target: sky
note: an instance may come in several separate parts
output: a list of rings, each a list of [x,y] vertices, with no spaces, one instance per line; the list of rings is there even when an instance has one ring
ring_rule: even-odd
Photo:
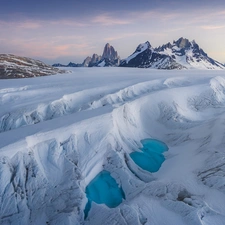
[[[0,53],[9,53],[41,60],[49,64],[58,63],[58,62],[66,64],[70,62],[81,63],[88,56],[92,56],[93,52],[101,56],[104,47],[106,43],[110,43],[122,58],[126,58],[135,51],[136,47],[141,43],[149,41],[153,47],[157,47],[161,45],[183,37],[190,40],[195,40],[204,51],[211,57],[225,64],[225,0],[219,0],[128,0],[53,0],[0,0]]]

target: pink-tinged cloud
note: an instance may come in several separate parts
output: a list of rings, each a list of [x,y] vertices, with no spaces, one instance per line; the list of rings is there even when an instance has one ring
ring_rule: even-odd
[[[88,47],[85,43],[83,44],[73,44],[53,45],[47,44],[45,42],[41,43],[38,43],[37,47],[35,43],[23,44],[23,48],[29,50],[30,53],[29,54],[34,57],[44,57],[49,59],[53,59],[59,56],[61,57],[64,56],[73,56],[75,53],[84,56],[86,56],[88,51],[87,52]]]
[[[131,23],[133,21],[126,19],[120,19],[116,18],[116,15],[115,17],[107,15],[108,14],[101,14],[103,15],[99,15],[95,17],[90,21],[93,23],[94,23],[105,26],[122,25],[126,25]]]
[[[141,12],[131,12],[129,16],[135,19],[135,21],[145,21],[145,22],[149,20],[149,21],[156,20],[158,20],[154,22],[160,21],[164,21],[173,20],[182,16],[182,13],[172,12],[174,13],[169,12],[157,11],[147,10],[149,11]]]
[[[72,27],[76,28],[81,27],[85,27],[90,26],[90,24],[77,21],[74,21],[73,19],[70,19],[66,20],[49,20],[45,21],[39,20],[33,20],[15,21],[0,21],[0,28],[5,29],[13,28],[14,29],[25,30],[32,29],[47,28],[52,29],[57,27],[57,28],[61,26],[62,27]]]
[[[225,28],[225,26],[221,26],[211,25],[207,25],[205,26],[201,26],[202,29],[207,30],[212,30]]]
[[[146,36],[144,37],[148,36],[152,36],[152,34],[148,32],[136,32],[132,33],[125,33],[117,35],[104,38],[104,41],[108,42],[117,40],[124,39],[132,37],[134,37],[139,36],[137,37]],[[160,36],[165,34],[157,33],[159,34],[154,34],[154,36]]]
[[[41,27],[42,27],[42,23],[39,21],[31,21],[33,20],[28,21],[24,20],[26,21],[0,21],[0,26],[2,29],[5,28],[10,28],[10,27],[14,29],[37,29]]]
[[[49,24],[51,25],[66,26],[78,27],[82,27],[91,26],[87,23],[83,23],[83,22],[76,21],[73,19],[66,19],[62,20],[58,20],[50,21]]]
[[[41,27],[43,25],[39,22],[31,21],[27,21],[19,23],[17,25],[18,28],[27,29],[37,29]]]
[[[43,57],[47,59],[53,59],[60,56],[60,57],[67,56],[71,56],[71,57],[77,54],[83,56],[87,56],[89,48],[88,44],[83,41],[83,43],[68,43],[70,44],[63,43],[61,44],[53,42],[46,42],[46,40],[29,40],[25,41],[21,39],[17,39],[11,40],[0,39],[1,42],[6,48],[11,49],[9,52],[5,52],[4,49],[2,49],[4,53],[12,53],[16,55],[35,57]],[[0,48],[1,50],[1,45]]]

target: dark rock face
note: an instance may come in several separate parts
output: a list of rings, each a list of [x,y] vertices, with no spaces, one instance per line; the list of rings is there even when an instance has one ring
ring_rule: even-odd
[[[190,48],[191,46],[191,44],[188,39],[182,37],[180,38],[176,41],[174,43],[176,46],[183,49],[184,48]]]
[[[65,70],[61,70],[57,68],[55,68],[40,61],[29,58],[17,56],[10,54],[0,54],[0,79],[20,78],[35,77],[41,76],[52,75],[59,73],[67,73]]]

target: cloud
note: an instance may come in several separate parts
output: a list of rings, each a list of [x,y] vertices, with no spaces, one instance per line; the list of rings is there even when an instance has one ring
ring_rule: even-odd
[[[133,18],[135,18],[137,20],[144,20],[146,21],[151,20],[166,21],[181,17],[182,15],[182,13],[178,12],[173,12],[154,10],[147,10],[149,11],[141,12],[132,12],[130,16]]]
[[[59,20],[49,21],[48,23],[52,25],[65,26],[80,27],[84,27],[91,26],[87,23],[84,23],[79,21],[75,21],[75,19],[62,19],[64,20]]]
[[[37,29],[41,27],[42,26],[40,22],[32,21],[27,21],[19,23],[17,25],[18,28],[27,29]]]
[[[26,20],[24,21],[0,21],[0,26],[2,29],[5,28],[22,29],[37,29],[41,27],[42,27],[42,23],[39,21]]]
[[[0,28],[5,29],[10,29],[10,28],[23,30],[34,29],[32,30],[37,29],[49,27],[49,29],[56,27],[71,27],[78,28],[90,26],[90,24],[77,21],[76,21],[73,19],[65,19],[61,20],[31,20],[13,21],[1,21],[0,19]]]
[[[115,16],[111,16],[107,14],[101,14],[103,15],[99,15],[95,17],[90,21],[93,23],[94,23],[105,26],[122,25],[126,25],[131,23],[133,21],[126,19],[118,19],[116,15]]]
[[[145,36],[143,37],[150,36],[148,37],[153,36],[159,36],[163,35],[161,33],[157,34],[152,34],[148,32],[133,32],[131,33],[125,33],[112,36],[104,38],[104,41],[108,42],[117,40],[129,38],[134,37],[138,37]]]
[[[1,38],[0,40],[1,42],[0,51],[6,53],[12,53],[18,55],[34,57],[43,57],[47,59],[53,59],[59,56],[71,56],[71,57],[77,54],[81,56],[86,56],[89,52],[89,45],[84,38],[82,41],[80,38],[69,41],[65,37],[65,40],[60,39],[63,37],[56,37],[52,39],[54,40],[48,41],[43,37],[42,39],[29,39],[25,40],[20,38],[12,39]]]
[[[205,30],[212,30],[225,28],[225,26],[209,25],[205,25],[207,26],[201,26],[200,28],[204,29]]]

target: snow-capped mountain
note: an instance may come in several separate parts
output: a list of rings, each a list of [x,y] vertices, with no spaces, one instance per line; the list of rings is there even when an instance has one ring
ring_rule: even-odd
[[[33,77],[51,75],[59,73],[65,73],[65,70],[61,70],[48,65],[40,61],[25,57],[17,56],[10,54],[0,54],[0,79],[15,78],[20,78]]]
[[[170,56],[166,54],[159,53],[156,51],[154,49],[148,41],[140,45],[139,44],[134,53],[125,59],[121,61],[120,66],[123,67],[129,67],[148,68],[167,69],[182,69],[183,67],[182,65],[178,63]]]
[[[135,52],[124,60],[122,60],[120,66],[125,67],[153,68],[162,69],[180,69],[184,68],[189,69],[193,68],[196,69],[225,69],[224,65],[209,57],[199,46],[195,41],[190,41],[184,38],[181,38],[171,44],[170,42],[161,46],[157,48],[153,48],[148,41],[143,44],[140,44],[137,48]]]
[[[225,69],[224,65],[209,57],[208,56],[199,46],[194,40],[190,42],[188,39],[182,37],[176,41],[173,41],[173,43],[168,43],[157,48],[154,50],[161,54],[165,54],[171,57],[178,63],[187,68],[208,69]]]

